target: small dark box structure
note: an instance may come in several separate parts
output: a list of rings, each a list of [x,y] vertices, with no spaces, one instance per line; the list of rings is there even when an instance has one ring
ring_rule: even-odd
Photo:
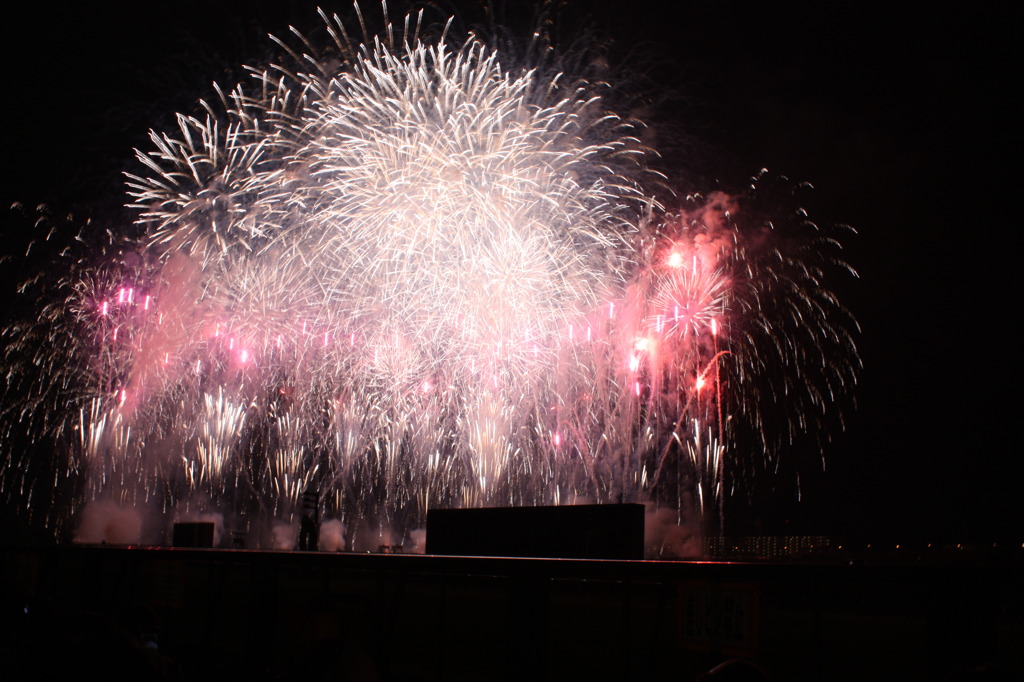
[[[427,520],[426,553],[469,556],[489,556],[639,560],[643,558],[644,506],[640,504],[593,505],[459,509],[433,509],[428,511]]]
[[[174,547],[203,548],[212,548],[214,540],[214,524],[210,522],[184,522],[174,524],[173,528],[172,543]]]

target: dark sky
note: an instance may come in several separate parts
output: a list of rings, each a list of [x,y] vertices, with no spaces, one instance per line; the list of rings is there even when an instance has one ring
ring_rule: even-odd
[[[653,0],[601,1],[567,9],[572,24],[589,12],[596,30],[612,37],[611,59],[641,67],[659,103],[657,125],[686,134],[687,143],[670,149],[691,155],[683,165],[692,175],[736,186],[763,167],[815,186],[809,205],[817,221],[849,223],[860,233],[845,245],[862,279],[842,284],[841,293],[864,327],[860,342],[865,366],[858,395],[859,408],[827,454],[828,471],[804,477],[801,502],[788,492],[761,492],[756,511],[770,530],[826,533],[894,541],[1023,541],[1024,535],[1017,477],[1020,361],[1017,327],[1020,121],[1020,18],[1015,12],[963,6],[954,11],[891,9],[871,3],[777,7],[770,3],[675,2],[669,11]],[[213,79],[232,81],[230,66],[258,57],[266,32],[284,33],[289,22],[312,26],[315,2],[185,2],[168,3],[83,3],[73,10],[56,10],[41,2],[27,8],[22,18],[3,23],[5,166],[4,201],[42,202],[87,213],[121,200],[120,170],[131,167],[131,147],[144,145],[149,126],[169,128],[173,111],[187,110]],[[514,23],[523,14],[510,3],[509,18]]]

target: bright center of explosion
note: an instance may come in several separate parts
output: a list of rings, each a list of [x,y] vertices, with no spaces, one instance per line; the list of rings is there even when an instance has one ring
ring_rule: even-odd
[[[608,173],[594,173],[592,165],[626,143],[616,139],[607,147],[586,144],[593,105],[582,92],[559,93],[557,99],[542,91],[533,73],[516,77],[503,73],[494,54],[473,43],[458,54],[421,46],[402,59],[382,50],[330,84],[306,129],[311,142],[300,154],[317,186],[311,193],[310,212],[293,248],[310,254],[304,270],[315,275],[312,290],[325,297],[321,310],[342,311],[347,323],[366,319],[375,347],[400,353],[390,367],[412,376],[444,368],[448,380],[473,383],[504,368],[522,377],[535,374],[538,362],[534,352],[541,346],[548,357],[552,338],[562,335],[601,299],[624,267],[624,238],[630,229],[623,188],[610,186]]]

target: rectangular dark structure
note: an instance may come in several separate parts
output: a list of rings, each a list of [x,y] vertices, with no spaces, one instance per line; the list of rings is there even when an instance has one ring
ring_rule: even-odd
[[[639,504],[595,505],[461,509],[435,509],[428,511],[427,522],[426,553],[445,555],[639,560],[643,557],[644,506]]]
[[[214,524],[210,522],[184,522],[174,524],[173,529],[172,543],[174,547],[197,548],[212,548],[214,540]]]

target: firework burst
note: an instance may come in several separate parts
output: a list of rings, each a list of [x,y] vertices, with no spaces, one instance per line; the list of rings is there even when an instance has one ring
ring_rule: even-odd
[[[801,232],[818,229],[804,219],[788,232],[757,216],[763,178],[744,197],[698,196],[679,214],[662,211],[636,123],[617,116],[602,99],[602,86],[554,69],[505,64],[499,51],[476,37],[459,43],[444,31],[426,40],[419,16],[406,17],[402,30],[354,41],[339,18],[323,16],[330,50],[284,48],[289,59],[259,70],[192,116],[180,115],[174,133],[151,133],[152,150],[137,152],[144,171],[127,178],[140,230],[66,253],[68,264],[36,322],[4,329],[7,401],[3,416],[7,495],[28,499],[49,482],[25,464],[53,452],[54,489],[74,489],[74,503],[47,519],[61,538],[80,503],[106,498],[175,515],[210,511],[293,520],[303,492],[318,490],[325,513],[369,534],[408,533],[436,506],[651,501],[711,517],[723,500],[729,444],[744,433],[757,433],[764,453],[816,425],[856,377],[855,325],[824,285],[836,243],[826,234],[807,240]],[[767,407],[784,393],[794,410],[780,418]]]

